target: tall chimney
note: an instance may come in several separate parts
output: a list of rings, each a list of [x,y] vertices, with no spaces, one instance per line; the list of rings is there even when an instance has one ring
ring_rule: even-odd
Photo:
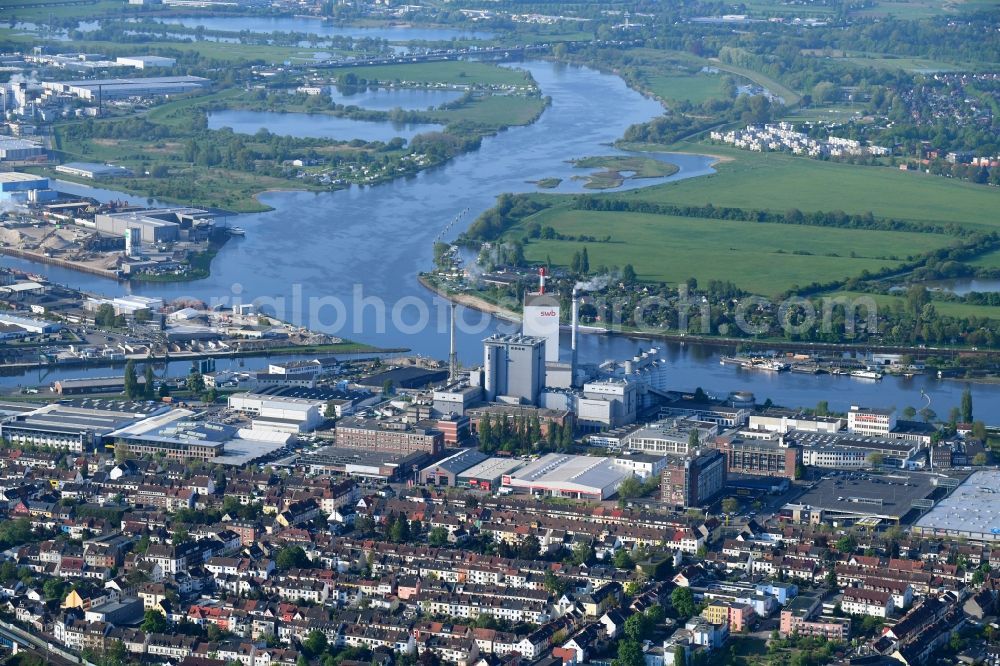
[[[578,292],[576,287],[574,286],[572,293],[571,324],[571,385],[575,385],[576,381],[577,351],[578,319]]]
[[[545,291],[546,277],[546,270],[544,266],[539,268],[539,294],[544,295]]]
[[[456,323],[456,305],[453,301],[450,306],[451,310],[450,331],[449,375],[449,381],[455,381],[457,377],[457,364],[456,341],[455,331]]]

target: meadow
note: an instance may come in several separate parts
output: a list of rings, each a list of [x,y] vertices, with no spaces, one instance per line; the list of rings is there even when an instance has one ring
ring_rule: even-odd
[[[640,280],[678,282],[694,276],[702,284],[712,279],[729,280],[754,293],[772,295],[797,285],[841,279],[886,267],[896,267],[907,254],[918,254],[953,243],[953,238],[939,234],[931,234],[839,229],[821,227],[769,224],[634,213],[582,211],[558,205],[526,218],[509,233],[509,237],[522,237],[529,226],[552,227],[557,233],[573,237],[592,236],[600,242],[585,242],[574,240],[531,240],[524,248],[528,261],[544,262],[550,258],[554,265],[568,266],[574,253],[586,246],[591,268],[633,265]]]
[[[807,211],[843,211],[849,213],[872,212],[875,216],[933,223],[956,223],[968,228],[992,231],[1000,229],[1000,220],[986,212],[1000,210],[1000,190],[957,180],[885,167],[869,167],[797,157],[782,153],[751,153],[726,146],[701,143],[684,143],[673,146],[673,150],[716,155],[726,160],[716,164],[717,173],[709,176],[674,182],[621,194],[617,198],[681,204],[726,206],[783,212],[791,208]]]

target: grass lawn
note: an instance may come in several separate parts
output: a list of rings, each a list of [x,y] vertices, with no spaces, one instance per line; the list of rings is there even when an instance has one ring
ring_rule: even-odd
[[[584,243],[579,241],[533,240],[524,248],[528,261],[544,262],[549,256],[555,264],[566,266],[574,253],[586,245],[591,266],[622,266],[631,262],[641,280],[678,282],[694,276],[703,284],[712,279],[730,280],[747,290],[766,295],[772,295],[793,286],[854,276],[866,269],[872,271],[901,263],[886,257],[919,253],[950,244],[954,240],[944,235],[851,230],[652,215],[648,214],[579,211],[556,206],[527,218],[510,234],[519,238],[527,225],[534,223],[552,227],[559,233],[576,236],[611,237],[611,242]],[[808,251],[813,255],[795,255],[795,251]]]
[[[523,125],[533,122],[544,109],[545,103],[542,98],[510,95],[491,95],[475,99],[472,103],[462,108],[427,112],[423,113],[445,124],[466,120],[492,127]]]
[[[780,153],[751,153],[726,146],[703,143],[680,143],[673,149],[729,157],[733,161],[718,163],[718,174],[655,186],[614,196],[620,198],[697,205],[714,205],[782,211],[792,208],[808,211],[842,210],[849,213],[871,212],[877,216],[938,223],[954,223],[990,231],[1000,228],[1000,222],[992,212],[1000,209],[1000,189],[940,177],[883,167],[867,167],[817,160]]]
[[[324,52],[329,53],[331,49],[318,49],[312,50],[295,46],[281,46],[223,43],[207,41],[195,42],[173,41],[150,41],[143,46],[143,52],[152,55],[171,55],[167,52],[175,50],[196,53],[206,58],[229,62],[261,61],[272,64],[281,63],[288,60],[308,62],[313,60],[313,53]],[[3,27],[0,31],[0,41],[11,47],[27,48],[46,42],[35,35],[19,33]],[[72,42],[74,50],[102,53],[122,53],[122,44],[108,41],[84,40]],[[49,46],[58,51],[66,49],[67,42],[48,41]]]
[[[399,64],[337,69],[335,73],[342,76],[352,72],[360,78],[369,80],[390,81],[396,80],[425,83],[504,85],[526,85],[531,83],[529,76],[524,70],[500,67],[487,63],[464,61],[446,61],[439,62]]]
[[[1000,320],[1000,307],[996,307],[944,301],[933,301],[932,303],[937,312],[945,316],[990,318],[996,320]],[[905,297],[889,295],[871,294],[848,291],[835,292],[824,296],[846,296],[850,298],[861,297],[872,297],[880,308],[891,308],[898,304],[905,307]]]
[[[649,89],[660,98],[679,101],[686,100],[694,104],[699,104],[710,99],[723,98],[723,86],[724,74],[707,74],[699,73],[690,75],[678,75],[656,74],[647,76],[647,84]]]
[[[83,20],[90,20],[103,16],[115,16],[117,19],[126,8],[123,0],[96,0],[73,5],[62,4],[58,2],[48,3],[43,0],[35,0],[29,3],[33,6],[8,9],[1,6],[7,3],[0,3],[0,15],[5,21],[32,22],[40,22],[52,19],[61,19],[77,17]]]
[[[994,250],[994,251],[984,254],[966,263],[972,266],[985,268],[1000,269],[1000,250]]]

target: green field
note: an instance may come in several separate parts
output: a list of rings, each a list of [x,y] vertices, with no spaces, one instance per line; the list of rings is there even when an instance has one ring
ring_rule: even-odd
[[[685,143],[673,147],[688,152],[714,154],[732,159],[716,166],[718,173],[710,176],[674,182],[621,194],[615,197],[682,204],[757,208],[782,212],[794,207],[804,211],[827,211],[842,210],[848,213],[872,212],[875,216],[939,223],[955,222],[967,227],[993,231],[1000,228],[1000,219],[991,213],[1000,209],[1000,190],[957,180],[883,167],[867,167],[817,160],[780,153],[753,153],[719,145]]]
[[[939,301],[933,301],[932,304],[939,314],[947,316],[966,318],[973,317],[996,319],[1000,318],[1000,307],[994,307],[968,304],[959,302]],[[835,293],[827,294],[831,297],[838,296],[845,296],[850,298],[867,297],[874,299],[878,307],[888,309],[897,307],[905,307],[905,297],[847,291],[840,291]]]
[[[119,17],[125,8],[123,0],[98,0],[72,5],[63,4],[59,2],[47,3],[39,0],[28,3],[30,7],[7,8],[2,5],[7,3],[0,3],[0,19],[7,21],[37,22],[55,19],[78,17],[83,20],[89,20],[102,16],[113,16]]]
[[[533,122],[544,109],[545,102],[542,98],[510,95],[490,95],[475,99],[472,103],[462,108],[425,112],[428,117],[445,124],[462,121],[471,121],[481,125],[499,128],[507,126],[524,125]]]
[[[700,104],[705,101],[724,97],[723,88],[724,74],[717,74],[698,73],[689,75],[680,75],[657,74],[646,77],[648,89],[662,99],[679,101],[686,100],[694,104]]]
[[[321,52],[330,53],[330,49],[312,49],[289,46],[281,46],[223,43],[207,41],[194,42],[172,41],[149,41],[142,50],[152,55],[169,55],[168,51],[179,51],[198,54],[202,57],[221,61],[235,62],[261,61],[272,64],[288,61],[314,62],[313,54]],[[72,41],[75,50],[115,54],[119,53],[132,52],[134,48],[123,49],[122,45],[114,42],[90,40]],[[21,33],[5,28],[0,28],[0,42],[12,47],[28,49],[40,43],[39,38],[31,34]],[[66,42],[48,41],[47,43],[54,48],[65,47]]]
[[[404,81],[424,83],[503,85],[529,85],[533,83],[525,70],[499,67],[488,63],[461,61],[447,61],[445,62],[416,63],[347,68],[335,70],[338,75],[355,74],[358,78],[383,81]]]
[[[944,235],[877,231],[865,231],[779,224],[766,224],[633,213],[579,211],[555,206],[527,218],[509,234],[514,237],[522,236],[527,226],[536,223],[567,236],[591,236],[600,239],[610,235],[612,241],[587,243],[577,241],[533,240],[524,248],[528,261],[544,262],[549,256],[556,265],[568,265],[573,254],[586,245],[591,267],[633,265],[641,280],[678,282],[694,276],[702,283],[712,279],[732,280],[745,289],[761,294],[772,295],[793,286],[845,278],[901,263],[886,257],[920,253],[951,244],[954,240]]]
[[[1000,269],[1000,250],[996,250],[982,255],[968,262],[969,265],[976,267],[994,269]]]

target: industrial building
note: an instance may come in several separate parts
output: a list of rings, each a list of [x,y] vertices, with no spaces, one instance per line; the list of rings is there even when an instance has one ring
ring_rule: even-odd
[[[768,440],[750,439],[734,434],[727,434],[716,438],[715,445],[727,458],[727,473],[732,474],[779,477],[792,480],[796,478],[798,468],[802,463],[802,448],[782,440]]]
[[[632,475],[630,470],[617,465],[612,458],[581,456],[550,453],[524,467],[503,475],[502,485],[517,491],[527,492],[536,495],[547,495],[580,499],[605,500],[615,494],[623,481]]]
[[[32,334],[46,334],[55,333],[62,329],[62,325],[58,323],[2,312],[0,315],[0,325],[16,326]]]
[[[540,281],[538,293],[526,292],[524,296],[522,330],[523,336],[540,338],[544,339],[545,353],[544,357],[547,364],[559,362],[560,350],[560,304],[558,294],[545,293],[545,268],[541,268],[539,273]]]
[[[848,431],[852,433],[862,435],[886,437],[896,426],[895,409],[867,408],[854,405],[848,413]]]
[[[433,423],[424,421],[411,423],[404,419],[379,419],[348,417],[339,421],[336,426],[336,440],[338,448],[402,453],[423,452],[433,455],[439,455],[444,446],[444,435]]]
[[[718,426],[713,423],[702,422],[692,419],[671,419],[666,421],[661,421],[632,431],[624,437],[621,446],[626,450],[665,455],[687,455],[693,449],[714,438],[718,433]],[[692,447],[692,443],[696,438],[697,444]]]
[[[848,433],[832,433],[792,431],[785,436],[786,440],[802,447],[803,464],[812,466],[839,469],[859,468],[873,465],[873,455],[881,456],[881,465],[893,467],[913,467],[918,464],[917,457],[923,450],[922,445],[914,441],[873,436],[867,436]]]
[[[955,488],[949,496],[939,502],[932,510],[918,520],[912,527],[913,534],[928,537],[938,537],[966,539],[978,542],[993,542],[1000,541],[1000,471],[991,469],[976,471]]]
[[[486,454],[481,452],[477,449],[470,448],[461,450],[445,458],[426,467],[420,471],[419,482],[424,484],[453,487],[457,485],[460,474],[466,470],[481,463],[490,457]]]
[[[466,410],[481,403],[483,393],[482,388],[478,386],[459,385],[445,387],[432,393],[434,409],[441,414],[454,414],[460,416],[465,415]]]
[[[725,455],[717,449],[705,449],[680,458],[671,458],[661,473],[660,493],[662,502],[676,509],[686,509],[690,507],[700,507],[714,500],[725,489],[727,476],[727,464]]]
[[[155,67],[173,67],[176,63],[176,59],[168,57],[158,56],[147,55],[143,56],[137,56],[117,57],[116,62],[121,65],[133,67],[139,69],[145,69]]]
[[[124,236],[127,230],[136,229],[140,230],[140,239],[142,243],[155,243],[173,242],[181,239],[183,231],[201,228],[210,230],[215,216],[210,212],[193,208],[167,208],[119,213],[106,213],[96,215],[94,221],[96,231],[117,236]]]
[[[325,408],[325,401],[312,399],[252,393],[239,393],[230,396],[228,400],[229,409],[253,416],[252,431],[270,430],[295,434],[313,430],[325,422],[324,412]]]
[[[63,396],[76,395],[85,395],[101,393],[124,393],[124,376],[118,377],[78,378],[63,379],[55,381],[52,386],[54,392]],[[141,374],[137,379],[140,386],[144,385],[144,378]]]
[[[97,449],[103,445],[106,437],[112,432],[150,416],[168,411],[168,407],[161,405],[154,406],[91,401],[87,401],[78,406],[53,403],[11,417],[0,422],[0,437],[18,445],[46,447],[80,453]]]
[[[779,518],[790,522],[816,524],[827,522],[839,526],[851,525],[863,519],[904,523],[910,522],[927,509],[932,507],[936,497],[944,494],[946,487],[955,485],[953,481],[944,476],[924,473],[894,471],[887,474],[869,474],[861,472],[844,472],[827,476],[812,486],[793,503],[787,504],[780,511]]]
[[[393,387],[398,388],[413,389],[420,388],[446,380],[448,376],[448,370],[436,370],[417,367],[404,367],[387,370],[361,379],[356,383],[361,386],[381,389],[387,381],[391,383]]]
[[[827,417],[808,414],[795,410],[773,407],[761,413],[751,415],[749,419],[749,429],[784,434],[794,430],[809,432],[835,433],[844,429],[848,422],[842,417]]]
[[[545,385],[545,339],[520,335],[504,336],[497,334],[484,340],[484,366],[482,383],[486,401],[522,402],[536,406]]]
[[[54,167],[57,172],[76,177],[95,180],[105,178],[130,176],[133,173],[128,169],[124,167],[107,164],[87,162],[69,162]]]
[[[0,136],[0,162],[31,161],[38,160],[45,157],[46,153],[44,148],[40,143],[33,140],[4,136]]]
[[[299,463],[308,466],[311,474],[332,475],[347,475],[387,481],[398,480],[414,480],[414,470],[418,470],[425,465],[430,457],[426,452],[418,451],[404,454],[396,452],[382,451],[368,451],[330,446],[320,449],[316,453],[299,459]]]
[[[616,428],[636,422],[638,406],[638,389],[636,385],[622,380],[608,379],[584,384],[582,394],[576,398],[577,427],[582,430],[595,432],[608,428]]]
[[[2,172],[0,176],[0,201],[13,201],[24,202],[28,201],[30,191],[49,190],[49,178],[26,173],[14,172]]]
[[[465,470],[458,475],[456,484],[461,487],[467,487],[488,492],[495,491],[501,487],[504,475],[508,475],[526,464],[525,460],[509,457],[491,457]]]
[[[221,464],[240,465],[274,452],[287,444],[292,437],[282,433],[259,433],[229,425],[201,420],[194,420],[195,414],[188,409],[175,409],[142,420],[109,433],[106,438],[110,445],[124,443],[131,455],[163,455],[169,459],[185,460],[189,459],[208,460]]]
[[[661,419],[677,417],[692,417],[698,420],[714,423],[723,428],[737,427],[746,424],[753,410],[754,402],[752,394],[747,397],[734,393],[728,400],[715,400],[699,401],[690,396],[680,395],[672,395],[670,400],[661,405],[660,414]]]
[[[91,79],[74,81],[48,81],[42,83],[43,89],[56,94],[67,94],[88,101],[96,101],[137,97],[161,96],[185,93],[200,89],[209,84],[211,80],[195,76],[168,76],[162,77]]]

